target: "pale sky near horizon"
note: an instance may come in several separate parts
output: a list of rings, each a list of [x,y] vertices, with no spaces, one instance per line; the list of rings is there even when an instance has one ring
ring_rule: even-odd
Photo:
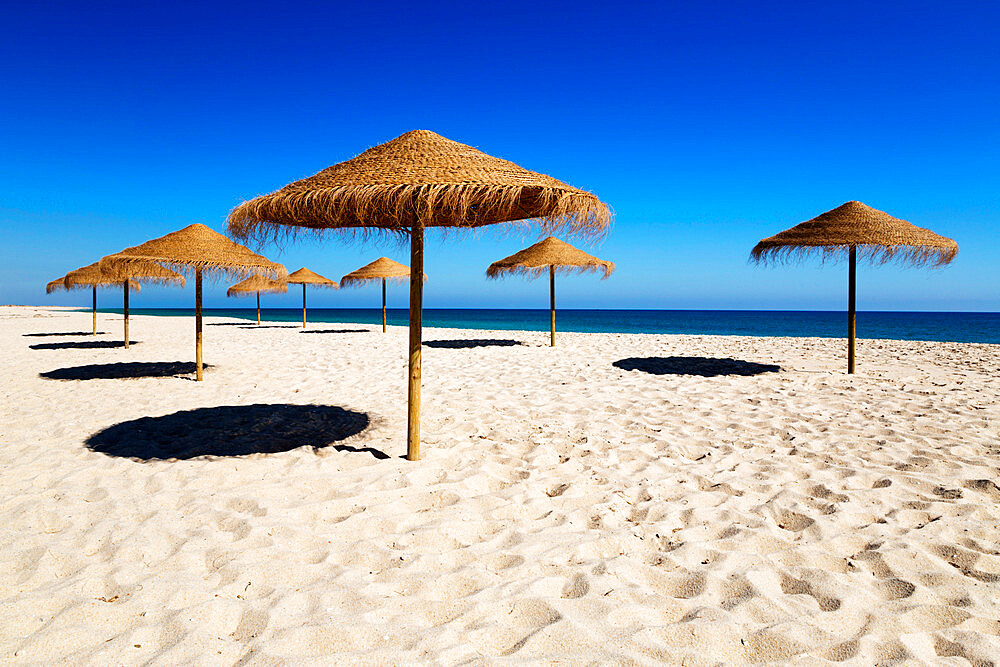
[[[846,266],[812,260],[785,267],[756,267],[747,260],[756,241],[854,198],[959,241],[960,255],[948,268],[861,267],[859,309],[1000,311],[1000,164],[999,5],[988,3],[693,3],[632,6],[603,3],[505,3],[501,11],[479,3],[350,3],[205,5],[41,2],[4,5],[5,39],[0,45],[0,303],[88,305],[86,292],[46,296],[44,283],[120,249],[199,221],[221,231],[229,208],[414,129],[427,129],[594,192],[616,210],[615,226],[600,245],[578,244],[619,267],[608,281],[581,275],[560,280],[559,303],[566,308],[842,309],[846,301]],[[547,308],[545,281],[485,280],[486,265],[538,239],[487,231],[476,235],[428,236],[425,307]],[[304,266],[335,279],[383,254],[407,263],[407,248],[391,242],[344,245],[334,238],[262,249],[291,270]],[[313,307],[376,307],[374,288],[310,293]],[[193,291],[149,287],[131,301],[133,307],[190,307]],[[250,306],[250,301],[225,298],[225,282],[207,289],[209,307]],[[294,290],[265,304],[295,308],[300,295]],[[390,306],[405,307],[406,289],[390,289]],[[102,295],[102,306],[120,305],[118,291]]]

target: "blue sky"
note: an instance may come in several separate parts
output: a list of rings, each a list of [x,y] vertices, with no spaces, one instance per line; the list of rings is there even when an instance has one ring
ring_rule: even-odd
[[[999,5],[992,3],[633,3],[285,3],[214,5],[171,3],[37,3],[4,3],[5,40],[0,41],[0,303],[86,304],[87,294],[45,296],[44,283],[120,249],[199,221],[221,231],[228,209],[412,129],[428,129],[596,193],[616,210],[615,228],[599,246],[582,247],[619,265],[613,278],[571,277],[560,281],[559,304],[568,307],[840,309],[846,302],[846,267],[812,260],[785,268],[757,268],[746,261],[756,241],[854,198],[958,240],[961,250],[952,266],[935,270],[879,266],[860,269],[859,308],[875,310],[1000,310],[1000,234],[1000,90]],[[486,265],[538,239],[485,232],[478,236],[430,237],[426,262],[428,307],[547,307],[544,282],[485,281]],[[391,244],[344,245],[332,239],[263,250],[293,271],[303,265],[335,279],[382,254],[407,262],[406,248]],[[363,289],[313,293],[312,306],[374,306],[378,295]],[[192,287],[182,291],[147,287],[132,306],[190,306]],[[209,306],[250,305],[227,299],[221,282],[206,293]],[[294,308],[298,297],[292,292],[265,302]],[[390,289],[390,305],[406,306],[405,288]],[[109,307],[121,300],[116,291],[101,299]]]

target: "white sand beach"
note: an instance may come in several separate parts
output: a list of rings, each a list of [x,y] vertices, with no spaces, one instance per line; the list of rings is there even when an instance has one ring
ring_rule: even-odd
[[[194,331],[192,318],[133,316],[131,349],[80,346],[121,341],[121,316],[100,314],[100,336],[55,334],[90,331],[89,311],[5,306],[0,309],[0,554],[0,659],[6,664],[674,664],[995,664],[1000,646],[1000,345],[859,340],[857,376],[846,376],[843,339],[561,333],[555,350],[544,332],[424,329],[423,461],[405,461],[406,329],[365,325],[264,323],[205,318],[205,382],[193,383]]]

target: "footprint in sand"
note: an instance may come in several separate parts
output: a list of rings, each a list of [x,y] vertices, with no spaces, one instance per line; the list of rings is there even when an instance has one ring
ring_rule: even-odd
[[[573,578],[562,590],[562,598],[578,598],[582,597],[588,593],[590,588],[586,577],[582,574],[577,573]]]
[[[841,600],[831,595],[827,595],[817,592],[811,583],[803,579],[798,579],[784,573],[781,578],[781,588],[783,593],[791,595],[796,594],[803,594],[808,595],[814,598],[818,604],[821,611],[835,611],[841,607]]]

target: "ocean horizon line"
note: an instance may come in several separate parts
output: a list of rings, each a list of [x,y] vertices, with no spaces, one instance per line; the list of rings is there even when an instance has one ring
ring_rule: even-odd
[[[567,309],[556,310],[556,326],[559,331],[581,333],[614,333],[845,338],[847,314],[843,311],[793,310],[631,309]],[[857,311],[858,338],[1000,344],[1000,313],[988,311]],[[424,308],[423,321],[426,327],[518,331],[547,331],[549,327],[548,309],[478,308]],[[308,309],[308,320],[314,324],[332,323],[381,324],[381,308],[323,308]],[[257,312],[255,307],[203,308],[204,315],[256,321]],[[261,308],[261,313],[269,322],[302,322],[302,308]],[[166,308],[130,308],[130,315],[192,316],[194,308],[170,307]],[[408,308],[387,308],[387,323],[394,326],[408,325]],[[121,314],[122,308],[99,308],[98,313]],[[87,308],[74,309],[89,312]]]

